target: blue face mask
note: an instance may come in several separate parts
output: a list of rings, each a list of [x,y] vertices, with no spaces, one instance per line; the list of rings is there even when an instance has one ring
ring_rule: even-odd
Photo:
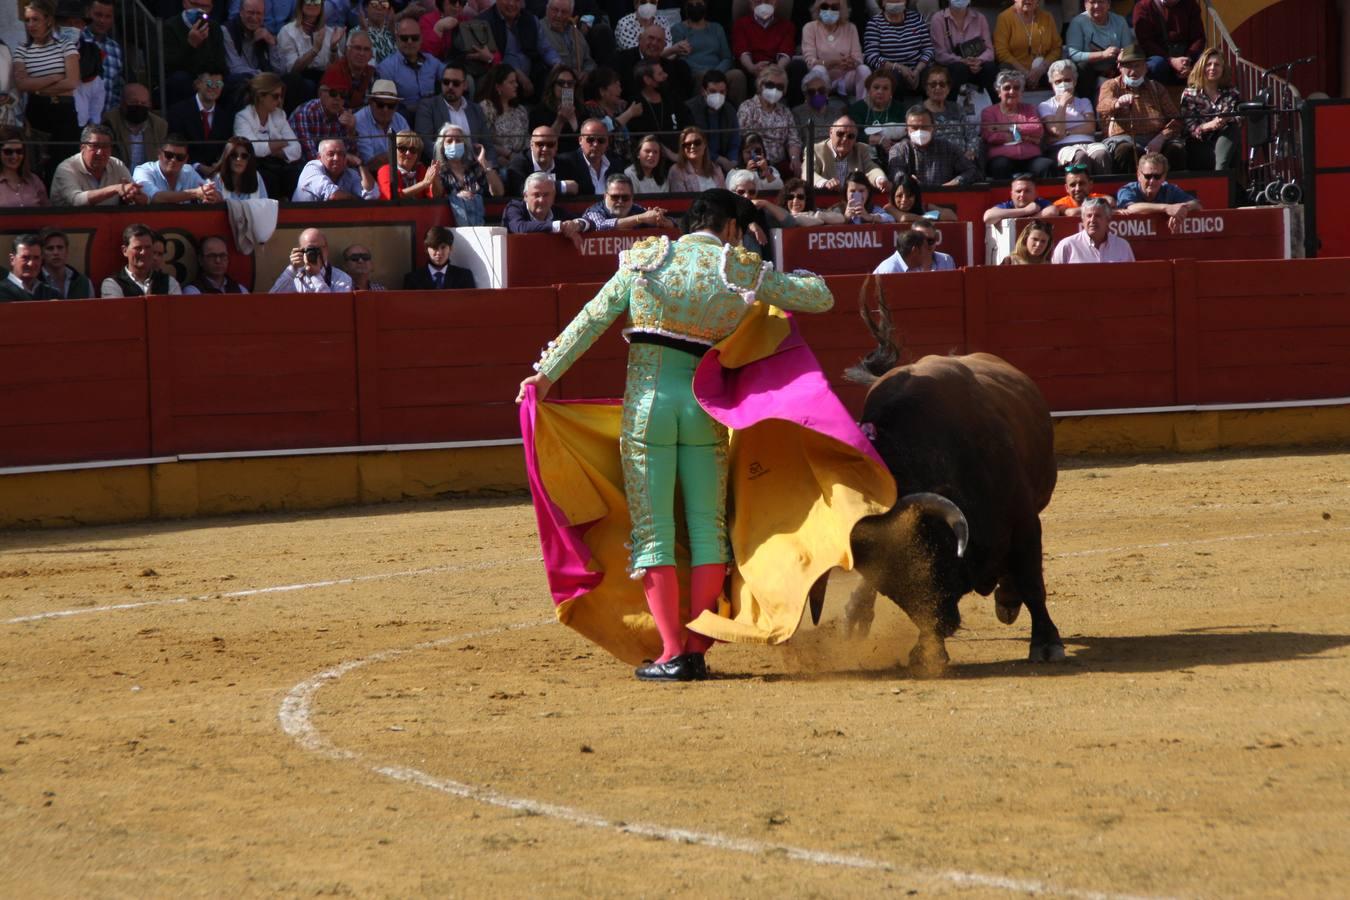
[[[462,142],[456,142],[454,143],[446,143],[443,147],[443,154],[446,159],[451,160],[456,160],[464,158],[466,151],[466,145]]]

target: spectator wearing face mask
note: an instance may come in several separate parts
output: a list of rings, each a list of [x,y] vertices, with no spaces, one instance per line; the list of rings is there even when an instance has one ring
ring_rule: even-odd
[[[740,133],[736,115],[737,106],[729,102],[729,84],[725,75],[719,70],[711,70],[703,73],[700,94],[687,102],[687,107],[694,126],[702,130],[707,138],[709,156],[724,174],[735,168],[741,145]]]
[[[485,201],[488,197],[501,198],[506,192],[502,180],[488,162],[486,147],[478,144],[476,160],[469,155],[467,137],[459,126],[448,124],[442,126],[433,150],[433,157],[439,165],[439,187],[437,195],[446,197],[452,211],[456,226],[477,226],[485,224],[484,211]]]
[[[791,113],[783,102],[786,83],[786,72],[776,64],[761,69],[758,94],[741,105],[738,111],[738,123],[742,132],[757,131],[763,138],[766,154],[770,163],[781,168],[785,162],[788,170],[799,171],[802,160],[802,144]]]
[[[806,64],[814,69],[824,69],[826,74],[826,88],[846,98],[862,100],[866,92],[865,83],[872,70],[863,62],[863,52],[857,27],[849,21],[849,0],[815,0],[811,8],[816,20],[804,24],[802,35],[801,48]]]
[[[954,186],[973,184],[979,177],[979,172],[962,144],[936,132],[933,113],[924,106],[916,105],[906,114],[906,136],[892,147],[889,157],[889,169],[892,179],[898,182],[911,175],[915,176],[923,187]]]
[[[1184,168],[1186,161],[1183,124],[1179,107],[1165,87],[1147,76],[1147,57],[1133,44],[1121,53],[1118,60],[1121,74],[1102,83],[1097,100],[1098,122],[1106,137],[1105,144],[1115,171],[1121,173],[1132,171],[1139,154],[1162,152],[1172,168]]]
[[[796,44],[796,31],[790,20],[777,18],[774,3],[767,0],[758,0],[749,13],[733,21],[731,46],[737,61],[748,77],[750,84],[758,86],[769,67],[778,67],[783,73],[782,81],[786,78],[786,69],[792,59]]]
[[[105,113],[104,120],[113,133],[114,155],[132,169],[149,160],[156,159],[161,145],[168,132],[167,120],[150,111],[150,95],[147,86],[137,83],[125,85],[121,107]]]
[[[807,129],[813,127],[817,136],[827,132],[831,124],[846,113],[847,108],[843,98],[831,93],[829,75],[823,67],[817,66],[806,73],[801,82],[801,89],[805,98],[802,103],[792,108],[792,115],[797,126],[805,133]]]

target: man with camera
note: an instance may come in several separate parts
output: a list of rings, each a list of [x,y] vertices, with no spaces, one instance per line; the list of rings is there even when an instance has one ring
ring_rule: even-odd
[[[352,280],[348,274],[332,266],[328,260],[328,242],[323,232],[316,228],[309,228],[301,233],[297,247],[292,249],[288,266],[282,270],[269,293],[307,293],[348,292],[352,290]]]

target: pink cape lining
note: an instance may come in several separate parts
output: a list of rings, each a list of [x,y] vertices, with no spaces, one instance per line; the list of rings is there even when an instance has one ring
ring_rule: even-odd
[[[739,431],[766,420],[780,419],[817,432],[851,447],[884,468],[883,462],[832,389],[789,313],[790,333],[771,355],[738,368],[723,368],[717,349],[707,353],[696,370],[693,382],[694,394],[706,411],[726,427]],[[528,387],[519,411],[528,479],[534,503],[546,573],[555,606],[592,591],[599,585],[604,574],[587,569],[593,555],[583,539],[593,522],[569,523],[544,486],[534,441],[538,397],[534,388]],[[620,399],[560,401],[593,405],[618,404]]]

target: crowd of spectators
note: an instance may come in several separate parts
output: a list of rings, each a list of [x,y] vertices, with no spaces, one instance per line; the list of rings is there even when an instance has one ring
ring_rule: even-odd
[[[1206,49],[1197,0],[1139,0],[1129,20],[1112,12],[1106,0],[1089,0],[1062,32],[1037,0],[1016,0],[992,22],[966,0],[947,0],[927,19],[912,0],[438,0],[182,0],[162,26],[167,79],[163,93],[135,80],[114,22],[115,0],[25,0],[26,42],[0,55],[0,207],[190,204],[274,199],[305,203],[439,198],[451,208],[455,225],[488,225],[488,203],[504,203],[501,225],[518,232],[550,231],[577,239],[588,231],[673,226],[658,196],[725,186],[754,200],[765,228],[834,223],[907,222],[922,231],[953,212],[924,202],[924,190],[1010,179],[1010,196],[984,219],[1086,214],[1094,174],[1137,172],[1140,180],[1105,201],[1182,219],[1195,201],[1164,180],[1169,168],[1231,168],[1240,144],[1237,95],[1222,53]],[[368,282],[370,249],[350,246],[331,263],[322,234],[305,232],[298,262],[280,276],[290,290]],[[145,281],[145,234],[127,234],[125,271],[101,283],[109,291],[169,287]],[[198,247],[204,274],[183,290],[234,291],[218,255],[226,242],[208,238]],[[73,278],[43,269],[31,277],[11,274],[9,290],[42,288],[69,297]],[[896,272],[942,265],[921,241],[894,257]],[[1037,196],[1036,181],[1063,172],[1067,195],[1054,202]],[[838,193],[838,204],[812,209],[815,191]],[[582,214],[556,204],[560,196],[592,203]],[[1032,234],[1026,259],[1046,257]]]

